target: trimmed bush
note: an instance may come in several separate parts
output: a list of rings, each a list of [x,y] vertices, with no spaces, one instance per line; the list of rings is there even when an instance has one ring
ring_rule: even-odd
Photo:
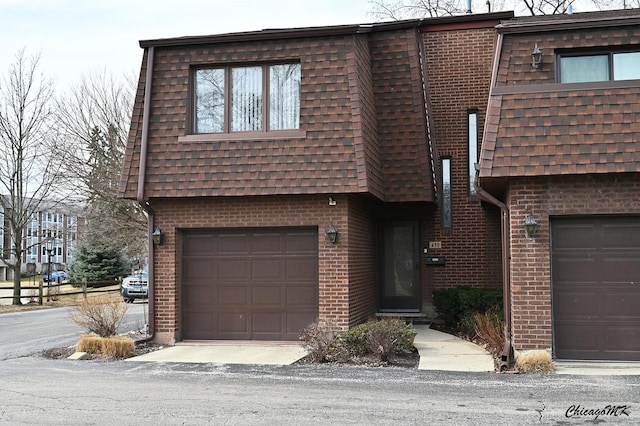
[[[402,319],[384,318],[385,319],[373,320],[366,323],[368,329],[367,336],[370,352],[377,354],[379,361],[388,362],[389,354],[400,352],[406,350],[410,350],[413,345],[413,340],[416,334],[411,324],[406,324]]]
[[[338,348],[339,344],[338,337],[340,333],[340,329],[334,322],[330,321],[317,321],[304,328],[300,331],[299,338],[302,342],[302,346],[307,350],[313,362],[328,362],[328,356]]]
[[[84,328],[90,333],[94,333],[102,337],[107,337],[115,335],[128,310],[128,306],[123,302],[120,296],[106,294],[88,298],[80,302],[70,314],[72,321]]]
[[[462,319],[466,316],[471,316],[476,313],[485,313],[491,311],[500,311],[502,308],[502,290],[493,288],[479,288],[464,286],[459,287],[439,289],[433,291],[433,299],[435,310],[448,327],[460,327]]]
[[[342,346],[351,356],[359,356],[366,355],[371,352],[368,340],[368,324],[361,324],[353,327],[346,332],[341,333],[339,337]]]

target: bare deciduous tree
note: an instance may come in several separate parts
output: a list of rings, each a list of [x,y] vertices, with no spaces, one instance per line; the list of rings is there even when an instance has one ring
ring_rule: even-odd
[[[371,14],[377,19],[382,20],[394,20],[457,15],[464,13],[466,10],[466,0],[413,0],[395,1],[373,0],[369,2],[372,6]]]
[[[567,13],[570,8],[583,10],[592,9],[602,10],[640,7],[640,0],[473,0],[472,12],[493,12],[503,10],[514,10],[517,15],[527,14],[534,15],[543,15]],[[372,9],[370,13],[374,18],[382,20],[394,20],[459,15],[468,12],[467,0],[403,0],[399,1],[371,0]]]
[[[118,199],[117,193],[126,144],[133,101],[134,85],[127,81],[123,82],[104,72],[87,75],[72,90],[69,96],[59,101],[57,110],[58,118],[67,139],[73,148],[70,163],[74,181],[78,183],[77,194],[87,201],[87,229],[82,244],[120,247],[130,257],[144,258],[146,253],[146,235],[147,219],[141,207],[135,201]]]
[[[28,58],[24,49],[16,53],[16,59],[0,83],[0,203],[11,238],[10,245],[3,254],[5,264],[13,270],[13,305],[20,305],[22,253],[31,248],[24,245],[24,231],[33,214],[41,211],[44,206],[51,208],[51,201],[57,186],[64,183],[64,172],[65,153],[55,123],[52,110],[53,92],[53,84],[38,73],[39,55]]]

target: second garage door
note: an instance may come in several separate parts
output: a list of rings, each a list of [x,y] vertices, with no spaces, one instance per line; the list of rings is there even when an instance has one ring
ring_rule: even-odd
[[[298,340],[299,330],[315,321],[318,314],[318,273],[317,230],[305,228],[286,228],[282,229],[250,229],[216,230],[183,233],[182,242],[181,288],[182,312],[182,337],[188,340]]]
[[[554,353],[556,357],[562,359],[601,360],[640,360],[640,217],[583,217],[579,218],[559,218],[552,221],[552,264]]]

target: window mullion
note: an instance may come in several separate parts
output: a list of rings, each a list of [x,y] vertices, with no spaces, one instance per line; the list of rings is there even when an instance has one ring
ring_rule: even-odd
[[[270,68],[268,65],[264,65],[262,74],[263,82],[262,89],[263,87],[262,117],[263,116],[262,130],[266,131],[270,130],[269,125],[270,116],[269,118],[270,105],[270,83],[269,85],[270,77]]]
[[[225,100],[224,109],[224,132],[229,134],[231,127],[231,105],[233,100],[231,98],[232,89],[231,84],[232,84],[231,73],[231,67],[225,67],[224,70],[225,88],[225,92],[224,96]]]
[[[609,76],[608,80],[610,81],[614,80],[613,65],[613,52],[609,52],[608,55],[608,68]]]

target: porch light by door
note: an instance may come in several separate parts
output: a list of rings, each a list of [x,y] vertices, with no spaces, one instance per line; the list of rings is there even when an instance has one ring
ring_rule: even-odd
[[[153,242],[156,247],[162,245],[164,239],[164,235],[160,229],[157,225],[152,235]]]
[[[528,239],[532,239],[535,235],[537,230],[538,224],[535,219],[531,210],[529,215],[526,219],[524,223],[526,236]]]
[[[532,52],[531,53],[532,63],[532,67],[536,69],[539,69],[541,65],[542,53],[542,52],[538,47],[537,42]]]
[[[329,241],[332,244],[336,244],[337,242],[338,231],[336,229],[333,225],[330,225],[330,226],[326,233]]]

